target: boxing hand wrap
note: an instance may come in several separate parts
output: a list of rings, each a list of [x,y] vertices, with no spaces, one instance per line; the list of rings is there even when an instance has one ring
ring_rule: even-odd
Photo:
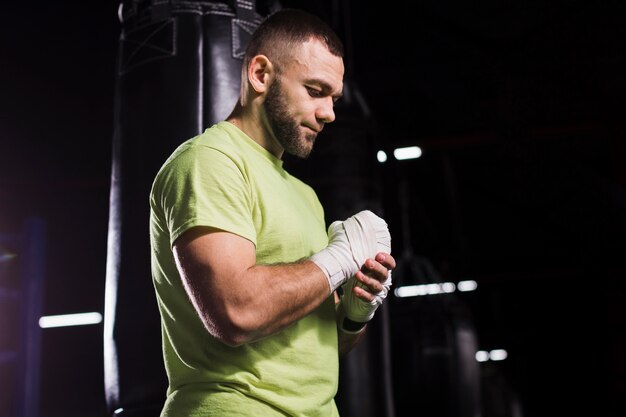
[[[351,333],[358,332],[363,328],[365,323],[369,322],[373,317],[377,308],[382,304],[387,295],[392,283],[391,271],[389,271],[386,280],[382,282],[383,289],[374,295],[374,299],[368,302],[357,297],[353,292],[353,288],[357,285],[366,290],[366,286],[359,281],[353,276],[342,286],[343,292],[343,296],[341,301],[345,317],[340,317],[341,328],[345,331]],[[376,252],[380,252],[391,253],[390,237],[386,239],[381,239],[377,245]]]
[[[338,221],[332,223],[328,228],[329,243],[327,247],[309,258],[324,272],[328,280],[331,294],[357,272],[368,258],[374,258],[379,247],[386,248],[381,250],[388,252],[390,248],[390,236],[386,222],[369,210],[364,210],[342,222]]]
[[[367,288],[353,276],[342,286],[344,293],[342,300],[342,304],[345,315],[351,322],[361,323],[361,327],[372,319],[377,309],[383,302],[387,295],[392,283],[391,272],[389,270],[387,278],[382,284],[384,289],[374,295],[374,299],[368,302],[357,297],[353,292],[353,288],[357,285],[365,289]],[[342,326],[348,333],[351,328],[355,328],[354,324],[350,323],[349,327],[344,324]]]

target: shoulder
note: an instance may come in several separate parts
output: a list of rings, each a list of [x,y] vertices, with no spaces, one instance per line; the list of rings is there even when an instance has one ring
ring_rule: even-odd
[[[243,158],[236,145],[235,140],[225,131],[215,124],[199,135],[189,139],[179,145],[166,160],[159,170],[154,179],[152,187],[152,193],[157,193],[172,186],[177,187],[183,184],[212,179],[218,180],[225,177],[237,177],[241,176]]]
[[[175,171],[177,172],[186,171],[197,165],[202,166],[215,166],[215,164],[231,161],[235,162],[241,159],[236,142],[226,129],[220,128],[220,124],[216,124],[209,128],[199,135],[187,140],[177,147],[163,165],[156,177],[161,176],[168,172]]]

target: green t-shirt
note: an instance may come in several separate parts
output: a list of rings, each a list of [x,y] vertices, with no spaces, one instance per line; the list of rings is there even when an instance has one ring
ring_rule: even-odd
[[[150,200],[151,208],[150,235],[151,239],[153,280],[161,316],[165,366],[169,379],[168,395],[162,414],[167,417],[214,416],[224,417],[283,416],[329,417],[338,415],[334,400],[338,382],[338,352],[334,302],[331,297],[314,311],[287,328],[259,341],[236,347],[229,347],[211,336],[204,327],[184,289],[172,253],[172,243],[184,232],[195,226],[210,226],[242,236],[255,244],[257,265],[292,262],[311,255],[328,245],[323,210],[313,189],[283,170],[283,163],[229,122],[221,122],[179,146],[161,168],[153,184]]]

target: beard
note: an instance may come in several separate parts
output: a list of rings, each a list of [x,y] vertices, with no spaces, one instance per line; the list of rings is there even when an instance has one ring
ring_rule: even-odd
[[[264,103],[264,107],[268,120],[270,126],[277,140],[286,153],[304,159],[308,158],[312,150],[317,134],[313,132],[307,133],[303,133],[298,123],[290,113],[289,108],[279,77],[276,77],[274,81],[270,86]]]

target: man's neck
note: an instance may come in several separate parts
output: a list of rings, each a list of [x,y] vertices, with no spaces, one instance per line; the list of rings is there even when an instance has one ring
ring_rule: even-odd
[[[271,134],[268,126],[263,121],[260,114],[249,109],[245,109],[237,105],[231,114],[226,120],[238,128],[254,141],[279,159],[281,160],[284,150],[277,141]]]

